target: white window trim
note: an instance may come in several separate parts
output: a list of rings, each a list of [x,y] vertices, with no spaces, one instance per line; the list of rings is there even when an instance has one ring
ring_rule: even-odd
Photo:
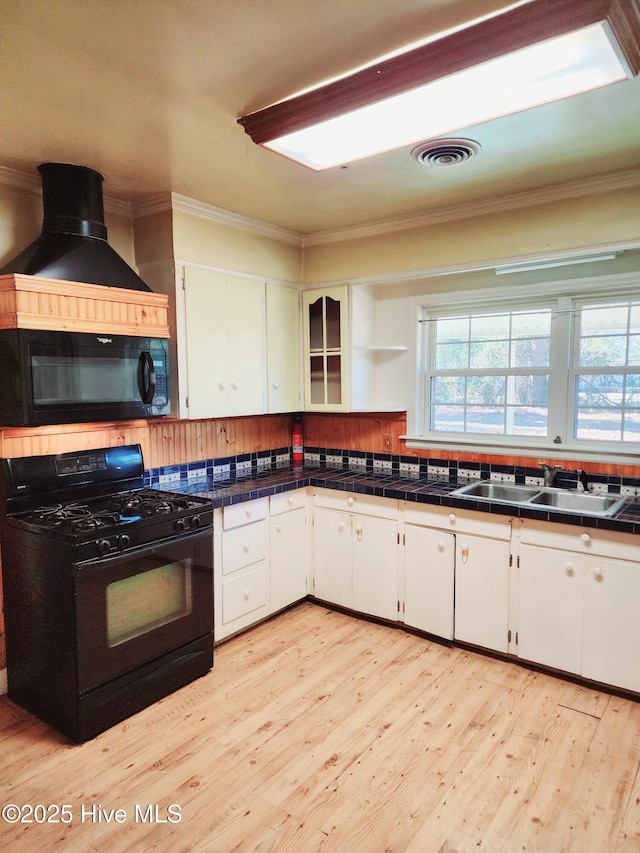
[[[526,286],[526,295],[522,286],[488,288],[430,294],[412,298],[416,322],[416,360],[415,383],[412,396],[413,404],[407,413],[408,432],[404,437],[408,448],[427,450],[461,451],[516,456],[582,460],[590,458],[620,464],[640,464],[640,445],[606,442],[597,443],[568,439],[555,443],[549,438],[510,436],[451,435],[420,432],[425,411],[426,391],[425,387],[427,348],[424,343],[425,325],[422,319],[425,313],[450,309],[461,311],[508,303],[513,308],[531,306],[537,301],[552,298],[560,308],[572,309],[576,300],[593,296],[620,297],[625,298],[638,295],[638,273],[633,272],[565,281],[548,282]],[[555,351],[550,358],[559,358],[558,351],[563,351],[562,358],[568,368],[568,353],[573,344],[570,324],[566,324],[566,339],[554,336]],[[557,394],[568,394],[570,369],[565,370],[567,386],[562,389],[550,389],[550,419],[556,407],[553,402]],[[572,423],[562,424],[562,435],[569,436],[572,430]]]

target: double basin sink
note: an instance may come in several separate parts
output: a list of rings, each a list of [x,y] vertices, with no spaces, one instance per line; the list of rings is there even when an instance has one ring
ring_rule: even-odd
[[[463,497],[535,508],[552,509],[564,512],[598,516],[613,516],[626,500],[625,496],[601,494],[593,494],[589,492],[580,492],[551,487],[542,487],[485,481],[477,481],[452,491],[451,496]]]

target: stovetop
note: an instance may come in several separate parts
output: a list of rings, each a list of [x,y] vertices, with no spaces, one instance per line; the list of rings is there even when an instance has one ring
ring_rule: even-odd
[[[31,510],[7,516],[6,523],[15,534],[24,537],[47,537],[72,550],[74,562],[112,555],[132,548],[174,540],[212,527],[212,502],[205,497],[161,491],[153,488],[140,488],[103,496],[43,505]]]
[[[130,525],[136,522],[150,522],[176,519],[199,511],[207,505],[207,501],[201,498],[147,488],[143,488],[82,501],[76,501],[44,506],[16,516],[20,521],[34,527],[39,527],[80,538],[85,534],[92,535],[99,531],[104,531]]]

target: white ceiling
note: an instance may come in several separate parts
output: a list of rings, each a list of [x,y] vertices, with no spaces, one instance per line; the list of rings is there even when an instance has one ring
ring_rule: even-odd
[[[480,142],[482,153],[458,166],[429,168],[416,164],[406,148],[318,174],[254,145],[236,121],[238,117],[428,35],[510,5],[510,0],[225,0],[2,0],[0,11],[0,167],[32,175],[41,161],[69,162],[93,167],[105,175],[104,192],[108,197],[134,202],[168,191],[305,234],[425,214],[433,210],[593,178],[621,174],[635,184],[640,177],[640,105],[640,78],[454,133]]]

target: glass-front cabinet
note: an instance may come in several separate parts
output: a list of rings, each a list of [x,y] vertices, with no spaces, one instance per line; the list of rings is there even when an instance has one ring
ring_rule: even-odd
[[[304,375],[305,411],[346,411],[349,405],[348,334],[348,290],[346,285],[319,290],[311,290],[303,293],[304,340]]]

